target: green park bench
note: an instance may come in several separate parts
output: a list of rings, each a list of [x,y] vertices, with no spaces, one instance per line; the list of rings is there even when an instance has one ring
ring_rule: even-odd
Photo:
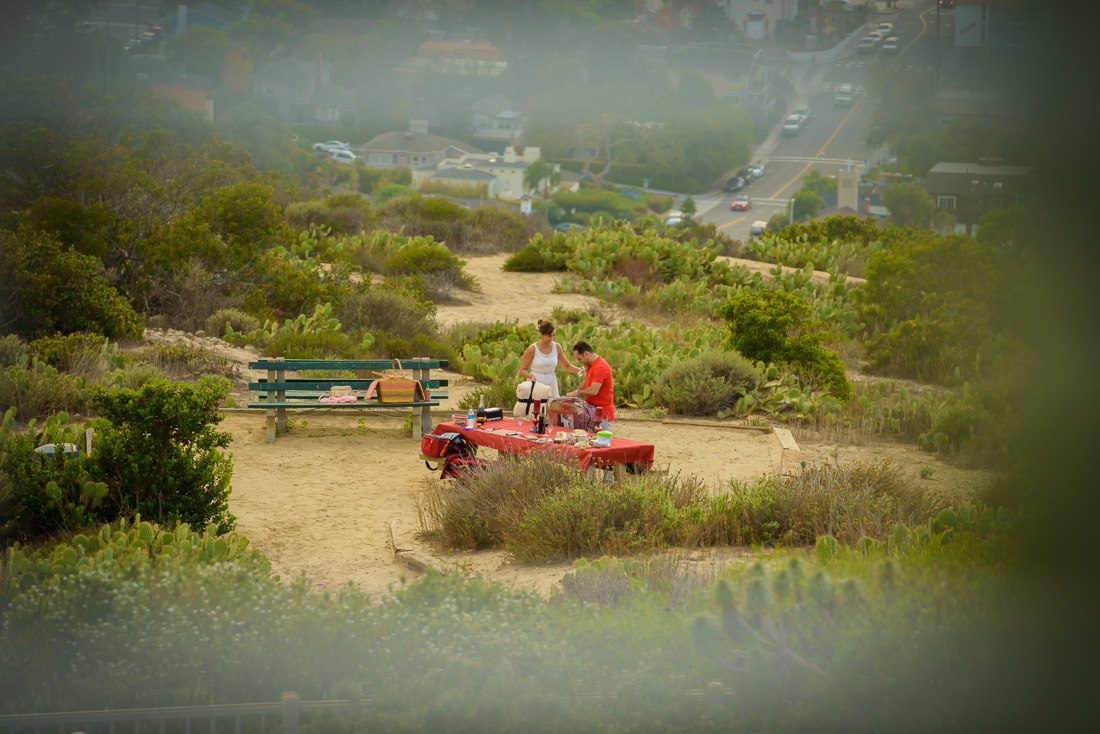
[[[251,369],[267,370],[267,378],[249,384],[249,390],[257,393],[258,399],[248,403],[248,408],[261,408],[266,410],[267,442],[274,442],[277,433],[287,431],[286,414],[287,410],[405,408],[420,409],[420,420],[413,422],[414,438],[418,440],[423,433],[430,433],[432,426],[430,408],[441,405],[439,401],[449,396],[438,389],[448,385],[448,380],[430,377],[430,370],[448,367],[447,360],[420,358],[401,361],[406,376],[419,382],[425,389],[426,399],[417,398],[408,402],[381,402],[376,394],[367,400],[360,399],[353,403],[322,403],[318,399],[329,394],[331,387],[348,385],[354,392],[365,392],[377,378],[373,373],[392,370],[392,360],[330,360],[273,358],[248,363]],[[288,372],[301,374],[303,370],[354,373],[359,377],[287,377]]]

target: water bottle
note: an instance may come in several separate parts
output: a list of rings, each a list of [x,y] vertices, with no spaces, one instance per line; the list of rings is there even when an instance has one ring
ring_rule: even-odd
[[[475,410],[471,407],[467,413],[466,419],[466,423],[465,427],[468,429],[472,429],[476,428],[476,417]]]

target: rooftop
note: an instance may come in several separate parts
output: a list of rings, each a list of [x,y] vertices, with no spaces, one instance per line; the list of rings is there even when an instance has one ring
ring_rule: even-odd
[[[993,176],[1029,176],[1033,173],[1031,167],[1021,166],[989,165],[973,163],[941,162],[930,168],[929,174],[941,173],[946,174],[980,175]]]

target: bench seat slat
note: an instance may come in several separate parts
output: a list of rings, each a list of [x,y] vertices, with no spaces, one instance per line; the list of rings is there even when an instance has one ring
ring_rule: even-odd
[[[321,397],[328,395],[328,391],[300,392],[286,392],[284,397],[287,401],[294,400],[316,400]],[[434,390],[432,390],[430,397],[433,399],[445,399],[449,397],[448,393]],[[256,393],[260,399],[265,399],[269,392],[260,390]]]
[[[248,363],[251,369],[296,371],[305,370],[389,370],[393,368],[392,360],[347,360],[343,359],[327,360],[305,359],[264,359]],[[410,370],[419,369],[439,369],[448,367],[448,360],[430,359],[411,359],[399,361],[403,369],[407,374]]]
[[[281,382],[268,382],[262,379],[257,382],[249,383],[249,390],[253,391],[260,390],[328,390],[331,386],[341,385],[348,386],[353,389],[366,390],[376,380],[344,379],[288,379]],[[433,390],[439,387],[448,387],[448,380],[430,379],[418,381],[425,387]]]
[[[405,402],[383,403],[371,400],[372,401],[357,401],[353,403],[328,403],[297,401],[249,401],[248,408],[319,408],[323,409],[334,408],[359,408],[363,409],[376,408],[422,407],[426,406],[436,407],[441,404],[437,401],[425,401]]]

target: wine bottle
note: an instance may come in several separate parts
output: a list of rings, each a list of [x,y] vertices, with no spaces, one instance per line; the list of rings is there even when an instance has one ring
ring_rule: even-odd
[[[484,423],[486,419],[486,413],[484,403],[484,395],[482,395],[479,400],[479,404],[476,415],[476,422],[478,427],[481,427]]]

